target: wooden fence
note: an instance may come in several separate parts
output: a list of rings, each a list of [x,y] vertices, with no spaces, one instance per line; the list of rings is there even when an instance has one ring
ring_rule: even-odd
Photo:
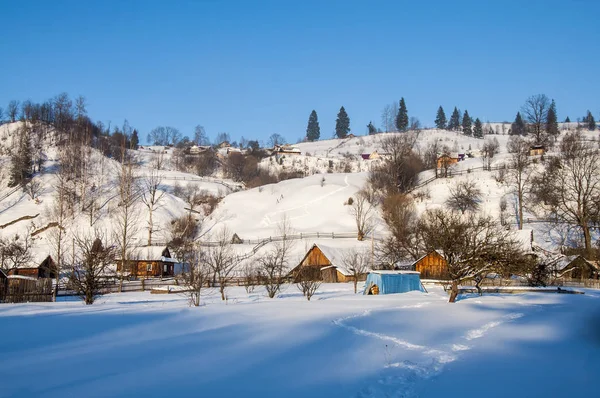
[[[5,303],[43,302],[51,302],[53,299],[53,280],[51,279],[10,278],[4,283],[0,283],[0,302]]]

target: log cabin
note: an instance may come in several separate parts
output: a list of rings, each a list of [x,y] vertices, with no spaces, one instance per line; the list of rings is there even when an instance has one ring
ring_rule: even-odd
[[[156,246],[146,246],[134,248],[128,265],[123,266],[123,262],[120,258],[116,260],[118,273],[136,278],[141,277],[145,278],[152,277],[169,277],[175,275],[175,266],[178,262],[176,259],[172,258],[168,247]]]
[[[353,281],[354,277],[353,272],[345,267],[343,263],[343,258],[344,254],[342,250],[335,248],[319,244],[314,244],[301,261],[291,272],[292,278],[296,281],[301,267],[312,267],[320,272],[321,280],[328,283],[341,283]],[[358,280],[366,280],[366,273],[359,275]]]
[[[529,151],[529,156],[539,156],[544,155],[545,151],[545,147],[544,146],[539,144],[534,144],[536,145],[531,145]]]
[[[56,265],[52,257],[48,254],[36,267],[32,266],[25,266],[21,267],[13,268],[8,271],[8,275],[13,276],[19,275],[20,276],[25,276],[39,279],[42,278],[56,278],[57,273],[56,270]]]
[[[597,264],[586,259],[581,255],[574,255],[570,256],[564,256],[554,263],[551,267],[554,276],[563,278],[580,279],[597,279],[600,274]]]

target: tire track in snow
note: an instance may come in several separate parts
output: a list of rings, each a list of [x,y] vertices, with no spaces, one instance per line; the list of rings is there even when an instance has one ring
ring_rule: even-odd
[[[485,324],[479,328],[469,330],[464,338],[469,341],[483,337],[490,330],[504,323],[512,321],[520,318],[525,315],[522,313],[511,313],[507,315],[496,321],[492,321]]]

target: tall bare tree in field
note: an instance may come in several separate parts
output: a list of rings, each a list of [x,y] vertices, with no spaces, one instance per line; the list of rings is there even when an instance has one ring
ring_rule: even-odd
[[[368,188],[364,188],[357,192],[351,205],[350,212],[354,218],[357,229],[357,239],[361,241],[371,232],[372,232],[375,226],[374,216],[375,210],[371,200],[372,194],[368,192]]]
[[[148,238],[147,244],[149,247],[152,243],[152,235],[155,230],[155,227],[153,218],[154,212],[162,206],[161,202],[165,194],[165,191],[159,189],[162,182],[162,176],[156,169],[151,169],[147,175],[143,178],[142,185],[143,183],[141,200],[148,209],[148,222],[147,220]]]
[[[368,269],[369,259],[368,253],[354,249],[352,249],[346,252],[342,260],[345,268],[351,273],[353,281],[354,289],[354,293],[357,294],[357,287],[359,279],[363,277],[366,273]]]
[[[135,205],[140,193],[136,178],[136,171],[133,163],[126,154],[124,142],[121,149],[122,153],[122,161],[118,166],[116,173],[117,176],[118,204],[115,210],[114,219],[114,232],[117,244],[118,252],[122,265],[122,276],[124,271],[136,271],[130,269],[131,265],[130,261],[134,242],[134,237],[137,233],[139,229],[139,212]]]
[[[523,213],[524,201],[530,189],[532,176],[532,172],[529,166],[529,143],[519,136],[515,135],[510,137],[507,147],[509,153],[511,153],[510,162],[510,166],[508,173],[508,181],[514,190],[517,197],[517,211],[519,222],[519,230],[522,230],[523,224]]]
[[[294,241],[289,238],[293,231],[291,221],[285,216],[279,223],[277,229],[277,235],[282,236],[282,240],[272,244],[272,249],[259,258],[259,277],[264,284],[269,298],[273,298],[280,290],[288,273],[290,255],[294,245]]]
[[[545,126],[551,102],[545,94],[537,94],[529,97],[523,106],[521,111],[529,125],[530,131],[534,136],[537,143],[542,144],[545,140]]]
[[[217,241],[214,245],[207,248],[205,258],[207,263],[211,270],[213,281],[218,284],[222,300],[226,299],[225,293],[227,286],[229,286],[235,267],[237,264],[237,260],[231,244],[232,235],[228,229],[224,227],[217,233]]]
[[[212,271],[205,258],[205,254],[200,246],[194,246],[186,258],[186,267],[183,272],[182,276],[186,287],[186,294],[189,300],[190,305],[198,307],[201,303],[201,295],[204,288],[206,288],[209,283],[212,276]]]
[[[585,141],[580,133],[574,131],[563,138],[560,158],[554,166],[550,163],[538,180],[539,188],[537,194],[543,207],[550,211],[560,220],[566,223],[576,225],[583,236],[583,243],[586,251],[590,256],[593,248],[591,231],[594,225],[598,225],[600,216],[600,154],[600,150],[592,143]]]

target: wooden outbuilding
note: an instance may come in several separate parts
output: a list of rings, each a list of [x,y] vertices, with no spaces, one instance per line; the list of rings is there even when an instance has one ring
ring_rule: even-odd
[[[156,246],[147,246],[145,247],[138,247],[133,250],[129,264],[124,265],[122,259],[117,259],[117,272],[127,276],[148,278],[149,277],[169,277],[175,275],[175,265],[179,262],[172,257],[168,247]]]
[[[8,271],[8,276],[25,276],[39,279],[40,278],[56,278],[57,274],[56,265],[54,261],[49,254],[47,257],[43,259],[37,267],[23,267],[13,268]]]
[[[304,257],[298,266],[295,267],[291,272],[292,277],[296,280],[300,271],[301,267],[312,267],[316,271],[320,271],[321,281],[329,283],[339,283],[349,282],[354,280],[353,272],[343,265],[343,251],[339,249],[319,244],[314,244]],[[366,274],[359,275],[358,280],[366,280]]]
[[[544,155],[545,151],[545,149],[544,145],[538,144],[534,144],[536,145],[531,145],[529,151],[529,156],[539,156]]]
[[[395,268],[403,270],[413,270],[419,272],[421,279],[432,279],[445,280],[449,278],[448,271],[448,266],[445,259],[437,250],[433,250],[410,264],[410,262],[403,262],[396,264]]]
[[[595,262],[588,261],[581,255],[574,255],[570,256],[564,256],[556,261],[551,268],[556,277],[576,279],[597,279],[600,274],[600,270]]]

